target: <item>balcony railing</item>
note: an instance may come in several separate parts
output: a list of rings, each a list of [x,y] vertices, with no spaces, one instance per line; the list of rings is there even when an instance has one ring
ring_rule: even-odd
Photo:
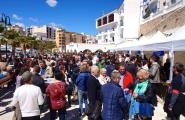
[[[143,6],[142,15],[143,21],[149,20],[151,16],[154,17],[160,14],[164,13],[164,11],[167,12],[173,10],[174,8],[178,8],[178,5],[182,5],[183,1],[184,0],[167,0],[163,1],[159,0],[154,0],[151,2],[148,0],[147,0],[143,3],[142,8]]]

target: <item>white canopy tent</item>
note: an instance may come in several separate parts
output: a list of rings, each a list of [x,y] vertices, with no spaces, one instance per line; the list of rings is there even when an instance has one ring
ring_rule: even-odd
[[[144,38],[138,41],[128,43],[128,44],[118,46],[116,50],[120,50],[135,51],[139,50],[142,51],[169,51],[170,53],[171,60],[170,81],[172,81],[173,72],[172,71],[174,64],[174,51],[185,51],[185,24],[184,26],[180,28],[170,37],[166,38],[167,37],[160,32],[157,32],[151,39],[147,40]]]
[[[119,45],[116,50],[126,50],[139,51],[137,50],[144,51],[157,51],[161,49],[164,50],[163,48],[160,48],[160,46],[154,47],[152,46],[166,41],[166,36],[159,31],[151,38],[148,38],[144,36],[139,39],[140,40],[134,40],[136,41],[126,43],[122,45]]]

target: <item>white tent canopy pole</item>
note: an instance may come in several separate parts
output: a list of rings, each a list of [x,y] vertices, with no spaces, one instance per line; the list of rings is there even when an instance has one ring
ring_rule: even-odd
[[[169,82],[172,82],[173,78],[173,73],[174,59],[174,46],[172,41],[171,44],[171,48],[172,48],[170,52],[170,60],[171,60],[170,64],[171,62],[170,67],[170,71]]]

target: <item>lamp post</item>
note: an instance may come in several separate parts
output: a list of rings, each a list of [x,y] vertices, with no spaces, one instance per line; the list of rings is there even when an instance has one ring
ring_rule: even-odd
[[[11,26],[10,17],[5,15],[3,12],[2,15],[0,23],[4,28],[4,31],[7,31],[7,27]],[[6,42],[6,61],[8,57],[7,50],[7,40]],[[1,48],[0,47],[0,49],[1,49]]]

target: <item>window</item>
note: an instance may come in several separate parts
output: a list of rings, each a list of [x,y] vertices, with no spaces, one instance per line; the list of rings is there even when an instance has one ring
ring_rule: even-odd
[[[110,14],[109,17],[109,23],[112,22],[114,22],[114,14]]]
[[[176,0],[171,0],[171,3],[174,4],[176,3]]]
[[[103,25],[106,24],[107,24],[107,17],[104,17],[103,20]]]
[[[102,24],[102,20],[100,18],[98,21],[98,26],[101,26]]]
[[[123,26],[124,24],[123,18],[124,19],[125,18],[121,17],[120,22],[120,26]]]

